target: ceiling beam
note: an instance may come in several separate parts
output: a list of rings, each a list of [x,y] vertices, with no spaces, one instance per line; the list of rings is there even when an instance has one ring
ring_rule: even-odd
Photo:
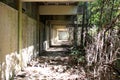
[[[93,0],[20,0],[23,2],[73,2],[86,1],[95,1]]]
[[[77,6],[67,6],[63,5],[59,6],[55,5],[44,5],[46,6],[42,5],[44,6],[39,6],[39,14],[42,15],[76,15],[77,13]]]

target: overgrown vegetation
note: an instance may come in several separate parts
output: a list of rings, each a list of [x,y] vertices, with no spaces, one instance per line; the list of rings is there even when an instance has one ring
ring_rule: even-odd
[[[85,75],[87,80],[119,80],[120,78],[120,4],[120,0],[95,0],[97,1],[86,3],[88,2],[86,2],[82,4],[84,7],[82,23],[82,29],[81,34],[85,34],[86,35],[81,35],[82,48],[85,49],[85,53],[82,51],[78,49],[73,49],[71,52],[72,56],[73,54],[78,64],[80,60],[80,62],[84,62],[85,66],[80,63],[81,68]]]

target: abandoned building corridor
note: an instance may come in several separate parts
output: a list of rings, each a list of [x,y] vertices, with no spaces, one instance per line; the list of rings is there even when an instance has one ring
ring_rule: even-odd
[[[0,80],[120,80],[120,0],[0,0]]]
[[[81,45],[81,40],[83,36],[81,33],[82,29],[81,24],[83,22],[81,18],[79,22],[77,16],[79,15],[80,16],[84,14],[84,10],[83,7],[78,5],[81,1],[84,2],[84,0],[5,0],[0,0],[0,30],[0,76],[1,76],[0,80],[84,80],[85,75],[83,71],[79,71],[81,67],[73,66],[72,64],[76,62],[71,62],[71,58],[69,55],[71,47],[72,48],[76,48],[76,47]],[[86,1],[93,1],[91,0],[85,0]],[[80,25],[80,27],[77,26]],[[76,65],[78,65],[77,62]]]

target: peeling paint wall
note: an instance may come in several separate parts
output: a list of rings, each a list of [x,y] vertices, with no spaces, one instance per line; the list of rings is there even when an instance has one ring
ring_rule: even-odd
[[[1,2],[0,3],[0,65],[1,63],[0,68],[0,72],[1,78],[0,80],[9,80],[9,78],[13,76],[13,72],[17,72],[17,70],[20,70],[20,54],[17,54],[18,44],[18,11],[12,8]],[[37,21],[31,18],[24,14],[23,13],[22,23],[23,21],[22,26],[23,24],[22,28],[23,29],[22,38],[22,62],[23,60],[22,65],[24,67],[26,67],[28,62],[29,62],[32,57],[34,57],[34,54],[35,56],[37,52],[36,49],[37,39],[36,41],[37,35],[36,37],[37,28],[36,30],[37,25]]]

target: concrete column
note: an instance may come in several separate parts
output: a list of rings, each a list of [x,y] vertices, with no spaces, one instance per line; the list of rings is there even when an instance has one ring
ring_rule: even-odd
[[[18,13],[18,55],[19,53],[21,58],[20,62],[21,70],[22,68],[22,2],[23,1],[19,0]]]
[[[51,25],[49,21],[48,22],[48,41],[49,43],[48,44],[50,49],[51,43]]]

